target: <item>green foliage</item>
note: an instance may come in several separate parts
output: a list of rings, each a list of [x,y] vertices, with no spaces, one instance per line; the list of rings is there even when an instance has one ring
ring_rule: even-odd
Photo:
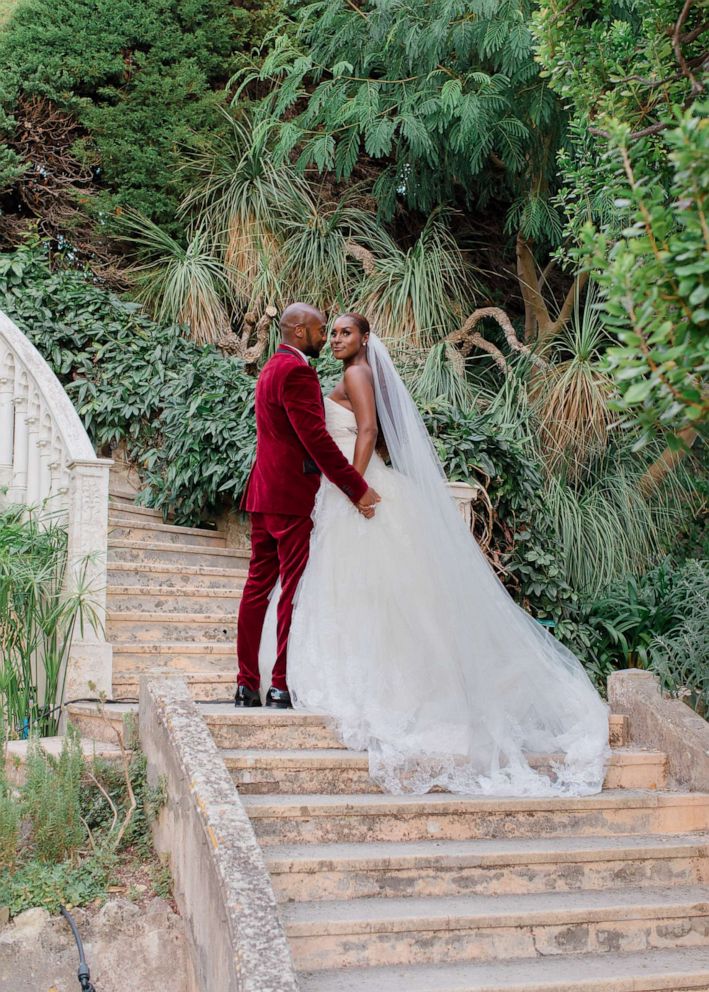
[[[149,863],[156,893],[169,895],[170,883],[169,869],[157,861],[152,847],[150,826],[165,797],[162,782],[156,787],[148,786],[145,757],[138,748],[121,763],[97,760],[86,762],[82,756],[78,733],[69,725],[60,758],[49,757],[35,738],[31,741],[25,782],[19,795],[0,787],[0,905],[8,906],[12,915],[36,905],[57,913],[60,905],[81,905],[106,896],[111,874],[116,868]],[[4,781],[3,763],[0,759],[0,784]],[[134,809],[125,776],[130,780]],[[20,821],[26,824],[20,841]]]
[[[56,733],[58,708],[63,700],[69,650],[77,625],[98,625],[92,590],[86,578],[88,559],[76,567],[71,592],[65,590],[67,562],[67,533],[63,523],[53,518],[51,509],[40,515],[37,508],[11,505],[0,511],[0,720],[13,736],[23,733],[28,726],[43,735]]]
[[[216,88],[234,69],[236,52],[249,49],[261,36],[278,6],[275,2],[254,7],[225,0],[176,0],[170,4],[152,0],[136,5],[128,0],[100,0],[88,8],[84,0],[59,0],[49,9],[42,0],[22,0],[0,36],[0,64],[3,80],[0,105],[5,116],[5,132],[12,130],[9,120],[21,95],[42,95],[77,117],[86,132],[77,154],[94,165],[102,187],[97,209],[108,211],[129,205],[165,224],[173,225],[179,202],[185,190],[185,178],[179,170],[183,148],[219,126],[218,104],[222,98]],[[11,183],[16,165],[10,157],[0,175],[0,189]]]
[[[270,89],[257,108],[262,119],[279,122],[276,155],[284,162],[297,154],[297,167],[333,173],[337,181],[349,178],[364,158],[376,161],[379,172],[373,191],[383,215],[391,217],[398,197],[410,207],[425,212],[456,197],[484,206],[493,195],[508,201],[540,193],[540,179],[552,181],[551,166],[562,117],[558,101],[538,77],[528,24],[531,5],[525,0],[497,3],[450,0],[413,3],[408,0],[367,0],[356,4],[341,0],[320,0],[295,9],[295,23],[273,38],[262,64],[241,71],[233,81],[239,84],[234,101],[242,100],[244,89],[255,83],[260,94],[266,81]],[[555,224],[531,210],[544,233],[553,236]]]
[[[660,678],[665,688],[681,696],[704,716],[709,715],[709,618],[707,608],[709,600],[709,561],[689,560],[675,573],[671,597],[676,605],[675,621],[669,630],[657,630],[649,646],[648,651],[650,662],[649,666]]]
[[[112,761],[96,759],[91,764],[91,778],[83,777],[80,798],[82,816],[87,828],[101,841],[101,846],[114,848],[110,842],[115,830],[114,822],[121,825],[129,810],[129,796],[126,784],[126,770],[122,764]],[[147,762],[143,753],[138,746],[129,757],[127,770],[136,804],[127,827],[116,850],[135,849],[141,858],[150,858],[152,849],[151,838],[151,825],[165,800],[163,785],[150,786],[147,779]],[[103,790],[97,787],[98,782]]]
[[[18,803],[13,796],[7,777],[5,768],[6,760],[6,747],[5,734],[2,720],[0,720],[0,872],[5,866],[12,867],[16,857],[19,842],[21,817]]]
[[[86,832],[81,820],[80,785],[84,762],[79,735],[72,727],[64,737],[60,756],[55,758],[44,751],[38,737],[32,736],[29,743],[21,803],[23,812],[28,818],[31,825],[34,852],[39,860],[49,862],[59,862],[78,849],[85,840]]]
[[[690,559],[679,566],[667,558],[638,578],[627,577],[609,586],[605,595],[584,606],[578,615],[598,666],[606,675],[615,668],[640,667],[656,671],[669,690],[688,697],[695,706],[706,707],[709,700],[709,619],[706,608],[709,585],[709,562]]]
[[[671,543],[674,532],[687,516],[687,505],[693,501],[692,487],[681,477],[672,481],[668,489],[645,497],[639,485],[646,467],[645,458],[636,452],[622,438],[603,455],[586,464],[581,478],[577,481],[561,475],[548,474],[544,481],[543,512],[557,537],[567,580],[579,594],[593,597],[622,575],[639,575]]]
[[[374,330],[387,340],[404,340],[417,347],[428,346],[440,340],[459,326],[472,308],[475,291],[480,289],[479,283],[446,224],[444,214],[433,212],[412,247],[405,251],[388,239],[380,239],[380,244],[371,261],[372,268],[360,286],[354,309],[365,314]]]
[[[115,859],[105,855],[87,857],[79,861],[71,859],[55,864],[48,864],[38,860],[29,860],[10,871],[0,871],[0,903],[8,907],[12,916],[34,907],[43,907],[52,913],[58,913],[61,905],[70,906],[86,905],[98,898],[105,898],[111,870],[115,865]]]
[[[243,363],[236,359],[225,359],[217,353],[205,350],[186,368],[172,376],[163,395],[163,409],[155,425],[157,445],[145,452],[144,458],[150,505],[174,510],[177,523],[199,520],[202,514],[216,510],[222,492],[235,497],[243,490],[254,455],[256,434],[253,407],[255,379],[245,371]]]
[[[51,271],[41,249],[28,247],[0,258],[0,292],[5,290],[5,309],[49,361],[71,397],[95,443],[100,446],[126,440],[129,453],[146,473],[147,501],[166,509],[175,508],[179,523],[198,523],[202,511],[215,508],[220,492],[239,493],[245,482],[256,438],[252,412],[254,381],[237,359],[226,359],[210,347],[200,347],[186,338],[179,326],[157,324],[147,318],[136,303],[127,303],[89,281],[85,274],[70,270]]]
[[[709,413],[709,229],[706,215],[709,193],[709,102],[685,112],[678,128],[666,133],[674,173],[668,198],[651,173],[634,170],[626,133],[618,133],[618,151],[625,163],[629,189],[628,200],[622,203],[631,210],[631,223],[612,248],[607,237],[586,224],[582,232],[582,255],[597,272],[598,283],[605,292],[604,315],[619,343],[608,350],[608,361],[621,394],[616,407],[628,415],[631,423],[639,422],[650,437],[655,429],[678,430],[690,423],[701,426]]]
[[[565,240],[569,246],[562,255],[592,269],[604,296],[603,319],[617,341],[608,351],[608,365],[620,393],[616,405],[625,426],[643,428],[645,441],[661,430],[667,432],[669,445],[682,446],[675,434],[689,427],[701,428],[709,411],[706,338],[709,319],[709,229],[705,210],[709,188],[707,103],[699,74],[704,58],[700,5],[683,4],[678,0],[636,0],[629,2],[582,0],[569,6],[558,0],[540,0],[532,25],[544,77],[571,109],[569,139],[559,159],[563,185],[557,201],[566,214]]]
[[[123,214],[120,226],[128,231],[122,236],[125,241],[134,245],[138,261],[132,267],[131,272],[138,285],[138,300],[146,305],[160,323],[179,323],[187,326],[193,339],[199,343],[216,343],[230,328],[229,313],[224,301],[228,296],[229,284],[223,265],[214,255],[208,236],[204,230],[197,230],[186,243],[177,240],[157,225],[136,211],[128,210]]]

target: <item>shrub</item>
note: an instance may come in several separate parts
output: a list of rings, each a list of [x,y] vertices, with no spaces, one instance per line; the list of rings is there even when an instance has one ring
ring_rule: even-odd
[[[147,0],[137,5],[127,0],[98,0],[89,7],[81,0],[59,0],[51,8],[39,0],[22,0],[0,37],[0,65],[3,77],[0,107],[5,132],[14,133],[12,115],[22,114],[22,98],[40,96],[76,119],[84,130],[72,154],[92,167],[98,194],[96,209],[109,212],[128,204],[174,229],[179,203],[186,188],[186,176],[179,170],[183,148],[219,127],[218,103],[222,102],[221,87],[235,66],[235,54],[249,49],[264,33],[278,5],[276,0],[262,5],[233,3],[229,0],[173,0],[169,5],[159,0]],[[11,157],[0,176],[0,189],[15,180],[18,166],[33,169],[33,162]]]
[[[64,738],[61,752],[58,758],[54,758],[42,749],[39,739],[35,737],[30,738],[27,759],[25,780],[22,790],[22,809],[29,819],[32,831],[32,844],[38,858],[43,861],[58,862],[77,850],[85,840],[86,832],[81,820],[80,799],[80,785],[84,763],[78,732],[70,727]]]

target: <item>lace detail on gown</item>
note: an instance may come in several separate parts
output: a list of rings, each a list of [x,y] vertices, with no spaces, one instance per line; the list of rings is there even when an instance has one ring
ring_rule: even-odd
[[[609,753],[607,709],[578,660],[513,602],[483,558],[482,554],[460,519],[459,551],[453,562],[440,546],[415,483],[373,455],[365,477],[383,498],[374,518],[366,520],[337,488],[324,478],[314,507],[310,557],[296,597],[288,654],[288,682],[296,707],[331,715],[346,746],[368,751],[371,777],[388,793],[425,793],[436,787],[463,794],[536,796],[591,794],[601,789]],[[325,405],[328,431],[351,462],[356,438],[355,414],[328,398]],[[270,609],[262,645],[263,684],[267,685],[275,646],[275,611]]]

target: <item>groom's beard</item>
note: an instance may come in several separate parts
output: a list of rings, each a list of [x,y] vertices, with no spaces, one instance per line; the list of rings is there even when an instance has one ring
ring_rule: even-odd
[[[316,359],[319,358],[322,349],[317,348],[313,345],[308,345],[301,349],[302,351],[307,357]]]

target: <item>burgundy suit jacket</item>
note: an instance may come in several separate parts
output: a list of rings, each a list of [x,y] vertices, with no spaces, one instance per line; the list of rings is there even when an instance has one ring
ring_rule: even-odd
[[[288,348],[281,348],[271,358],[260,373],[255,392],[255,409],[257,433],[256,455],[241,503],[241,508],[253,512],[309,516],[312,512],[322,473],[357,504],[368,488],[368,484],[346,459],[326,429],[322,396],[317,372]]]

